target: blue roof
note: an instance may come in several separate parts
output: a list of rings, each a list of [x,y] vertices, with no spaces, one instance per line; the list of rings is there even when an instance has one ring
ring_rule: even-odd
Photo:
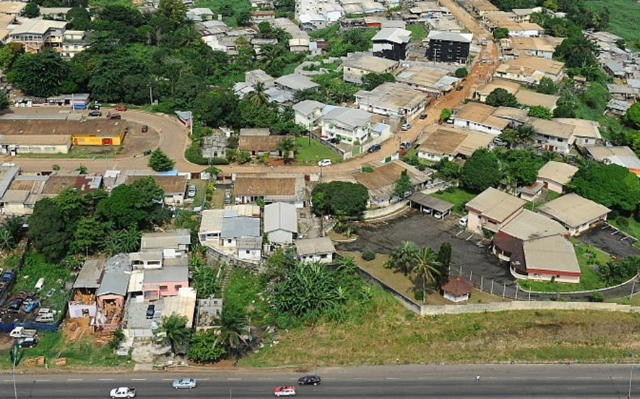
[[[161,176],[177,176],[179,171],[177,169],[173,169],[169,171],[159,172],[157,172],[156,175]]]

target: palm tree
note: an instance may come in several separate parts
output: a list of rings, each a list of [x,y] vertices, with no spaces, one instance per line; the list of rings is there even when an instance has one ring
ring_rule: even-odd
[[[413,270],[413,265],[415,264],[416,254],[418,252],[418,248],[414,242],[409,241],[405,241],[399,246],[394,248],[391,253],[389,259],[385,262],[384,266],[388,268],[392,268],[394,267],[398,269],[406,276]]]
[[[253,88],[255,89],[245,95],[245,99],[250,102],[254,105],[258,107],[262,107],[264,105],[268,104],[269,98],[266,92],[266,88],[263,82],[258,82]]]
[[[7,229],[1,229],[0,232],[0,249],[7,250],[11,249],[13,246],[11,234]]]
[[[415,265],[413,270],[421,280],[423,297],[423,305],[426,301],[426,285],[434,283],[436,279],[435,276],[439,274],[438,266],[439,266],[437,253],[430,247],[424,247],[415,254]]]
[[[177,349],[187,342],[188,342],[190,334],[190,329],[186,327],[187,317],[173,314],[171,316],[163,317],[160,331],[164,332],[171,345],[171,351],[175,354]]]
[[[276,59],[284,54],[284,48],[281,46],[267,43],[260,46],[260,51],[259,55],[262,64],[265,68],[271,65]]]
[[[229,303],[224,306],[222,313],[219,319],[220,327],[219,333],[213,345],[214,349],[216,345],[220,344],[224,346],[229,354],[233,353],[237,358],[247,348],[247,341],[244,337],[246,332],[245,327],[247,323],[247,317],[240,307],[232,303]]]
[[[291,137],[283,137],[277,144],[276,149],[281,152],[284,159],[285,163],[287,163],[293,158],[291,153],[295,153],[296,147],[295,140]]]
[[[24,229],[24,219],[19,216],[8,216],[2,224],[2,227],[10,233],[11,237],[12,245],[17,245],[20,241],[23,235]]]

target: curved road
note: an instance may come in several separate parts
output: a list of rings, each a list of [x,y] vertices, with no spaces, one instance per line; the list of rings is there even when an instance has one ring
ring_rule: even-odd
[[[330,175],[349,174],[360,169],[362,164],[379,160],[396,153],[401,141],[414,141],[426,126],[437,122],[441,111],[445,108],[452,109],[470,95],[475,87],[487,81],[498,64],[497,47],[489,40],[487,45],[476,59],[461,91],[454,91],[436,100],[426,111],[429,116],[423,120],[416,119],[409,131],[399,133],[383,144],[381,150],[373,154],[364,154],[342,163],[323,168],[322,174]],[[122,113],[124,120],[147,125],[159,132],[160,139],[159,146],[171,158],[176,161],[176,168],[184,172],[195,172],[205,170],[204,166],[192,164],[184,158],[184,151],[189,144],[188,129],[172,116],[130,110]],[[50,170],[53,163],[60,165],[62,169],[73,170],[81,164],[87,167],[89,172],[102,172],[106,169],[147,169],[147,157],[105,158],[88,159],[34,158],[19,158],[5,156],[2,162],[14,162],[21,166],[23,170],[33,172]],[[463,9],[452,0],[441,0],[442,4],[450,9],[453,14],[478,38],[484,36],[489,37],[489,33]],[[232,165],[219,167],[226,173],[261,173],[270,172],[270,168],[259,165]],[[320,167],[315,166],[285,166],[276,168],[288,173],[321,173]],[[32,109],[12,109],[16,113],[37,112]],[[482,58],[490,59],[492,63],[483,63],[478,60]],[[105,107],[103,112],[110,110]]]
[[[318,371],[324,382],[319,386],[297,387],[297,397],[324,398],[481,398],[622,398],[628,397],[631,366],[551,365],[473,365],[469,366],[393,366],[327,369]],[[109,390],[118,386],[127,386],[135,388],[139,398],[259,398],[272,397],[273,388],[280,385],[289,384],[295,385],[297,378],[303,374],[267,371],[239,372],[213,371],[207,374],[187,373],[126,374],[16,375],[17,398],[74,399],[107,398]],[[186,376],[198,379],[200,384],[196,389],[176,391],[171,388],[172,379]],[[15,399],[12,376],[5,374],[0,379],[0,399]],[[476,381],[476,374],[481,376],[480,381]]]

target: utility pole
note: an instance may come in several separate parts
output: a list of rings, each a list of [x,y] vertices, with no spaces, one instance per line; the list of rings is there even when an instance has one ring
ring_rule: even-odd
[[[153,105],[153,99],[152,86],[149,86],[150,102],[151,105]]]

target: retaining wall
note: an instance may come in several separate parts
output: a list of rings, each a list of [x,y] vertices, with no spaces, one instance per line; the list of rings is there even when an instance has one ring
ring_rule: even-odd
[[[581,302],[527,301],[514,301],[510,302],[501,302],[482,304],[449,305],[439,306],[422,305],[420,315],[432,315],[453,314],[474,313],[495,312],[519,310],[591,310],[640,313],[640,307],[610,303]]]

